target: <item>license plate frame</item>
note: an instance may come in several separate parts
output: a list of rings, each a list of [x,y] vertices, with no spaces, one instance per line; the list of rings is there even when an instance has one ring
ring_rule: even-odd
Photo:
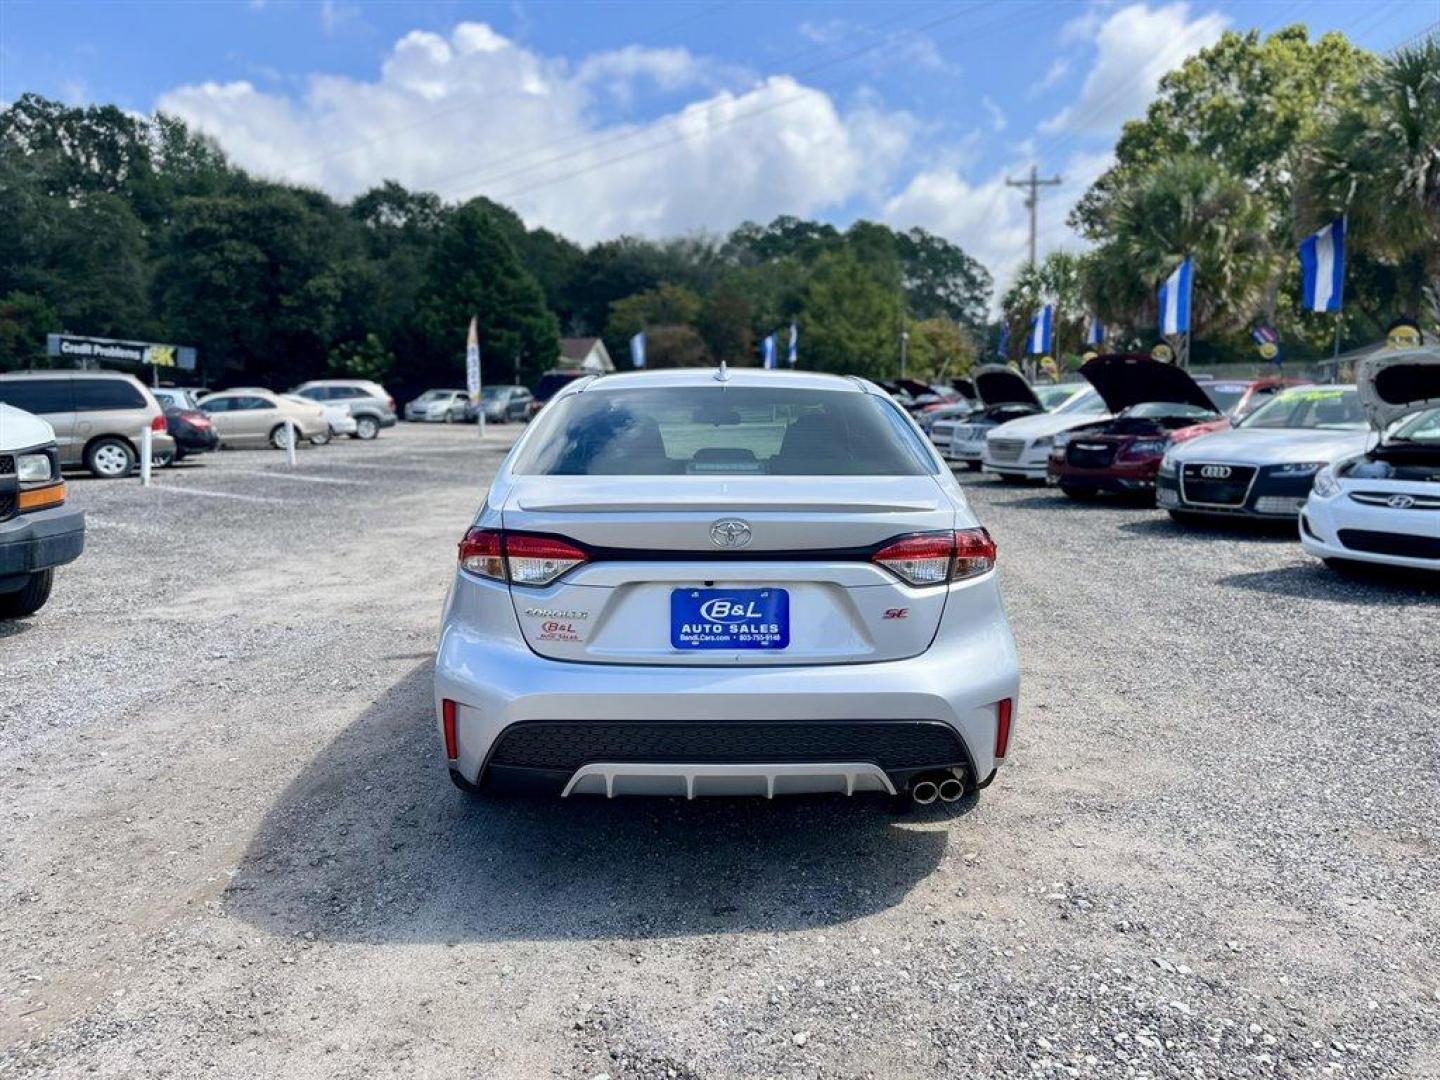
[[[729,589],[692,587],[672,589],[670,599],[670,634],[672,648],[687,652],[718,650],[735,651],[780,651],[788,648],[790,641],[789,590],[774,587]]]

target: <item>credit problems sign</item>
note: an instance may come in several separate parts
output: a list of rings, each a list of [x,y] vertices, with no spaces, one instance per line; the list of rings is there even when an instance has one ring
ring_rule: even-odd
[[[47,355],[78,361],[83,366],[102,361],[113,361],[194,371],[197,365],[196,349],[192,347],[63,334],[48,334],[47,339]]]

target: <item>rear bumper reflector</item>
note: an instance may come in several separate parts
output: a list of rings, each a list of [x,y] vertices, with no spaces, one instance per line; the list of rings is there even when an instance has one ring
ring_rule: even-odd
[[[997,703],[997,721],[995,755],[996,759],[1003,759],[1007,753],[1011,730],[1013,706],[1013,699],[1006,698]]]
[[[442,718],[444,739],[447,758],[453,761],[458,759],[458,746],[456,722],[457,702],[445,698],[442,702]]]

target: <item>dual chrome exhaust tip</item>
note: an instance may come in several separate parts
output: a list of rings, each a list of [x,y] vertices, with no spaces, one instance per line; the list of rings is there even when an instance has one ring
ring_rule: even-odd
[[[924,776],[912,783],[909,788],[912,800],[919,805],[930,805],[937,801],[952,803],[962,798],[965,792],[964,782],[952,775],[936,774]]]

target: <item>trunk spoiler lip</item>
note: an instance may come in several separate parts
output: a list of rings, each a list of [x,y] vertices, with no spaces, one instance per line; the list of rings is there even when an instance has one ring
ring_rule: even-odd
[[[936,533],[960,531],[966,528],[907,530],[889,536],[872,544],[850,547],[801,549],[789,548],[767,550],[750,548],[736,550],[712,548],[706,549],[644,548],[632,547],[616,548],[593,545],[559,533],[520,528],[513,529],[506,526],[504,531],[571,544],[584,551],[588,557],[587,564],[603,562],[736,562],[760,563],[769,562],[869,562],[876,553],[904,539]]]

